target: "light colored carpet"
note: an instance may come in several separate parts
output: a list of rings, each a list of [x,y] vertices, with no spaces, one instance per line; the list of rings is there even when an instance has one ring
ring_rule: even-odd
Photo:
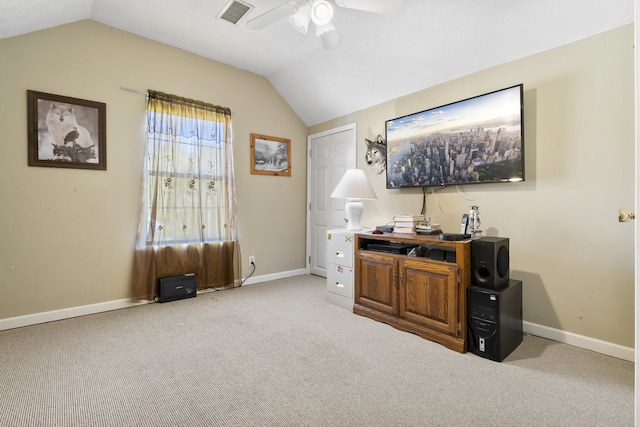
[[[0,425],[5,426],[632,426],[634,410],[633,363],[528,335],[522,344],[501,364],[468,353],[458,354],[440,345],[352,313],[325,302],[325,279],[313,276],[300,276],[266,283],[199,295],[195,298],[163,304],[153,304],[0,332]]]

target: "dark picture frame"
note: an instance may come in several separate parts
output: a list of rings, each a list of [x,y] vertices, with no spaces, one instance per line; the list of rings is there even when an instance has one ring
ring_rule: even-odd
[[[107,166],[106,137],[106,103],[28,90],[27,95],[28,133],[28,166],[106,170]]]
[[[523,83],[459,101],[385,121],[385,132],[387,148],[386,185],[388,189],[411,187],[420,187],[513,182],[520,182],[525,180]]]
[[[281,176],[291,176],[291,140],[289,139],[250,133],[251,174],[255,174]]]

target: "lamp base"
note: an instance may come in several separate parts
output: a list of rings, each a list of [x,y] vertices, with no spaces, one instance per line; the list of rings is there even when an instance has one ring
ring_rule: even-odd
[[[346,230],[351,231],[358,231],[362,230],[361,223],[361,219],[363,212],[363,205],[360,199],[355,199],[349,198],[345,204],[345,213],[347,217],[348,223]]]

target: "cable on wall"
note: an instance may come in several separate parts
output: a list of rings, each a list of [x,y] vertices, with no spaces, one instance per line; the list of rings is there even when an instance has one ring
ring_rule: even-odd
[[[241,281],[240,286],[242,286],[246,280],[252,276],[255,272],[256,270],[256,266],[255,262],[252,262],[251,264],[253,267],[253,269],[251,273]]]
[[[442,214],[444,213],[442,208],[438,196],[437,198],[436,190],[433,188],[435,187],[431,187],[431,194],[435,197],[436,201],[436,204],[440,212],[440,214]],[[439,191],[445,188],[446,187],[439,187],[437,191]],[[425,209],[426,211],[426,206]]]
[[[467,200],[472,201],[476,200],[473,197],[469,196],[464,192],[459,185],[456,185],[456,189],[461,196]]]

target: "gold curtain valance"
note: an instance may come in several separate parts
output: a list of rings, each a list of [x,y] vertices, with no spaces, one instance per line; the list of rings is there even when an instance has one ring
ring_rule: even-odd
[[[153,90],[148,90],[148,97],[151,99],[166,102],[170,102],[176,104],[180,104],[186,107],[194,107],[221,114],[231,115],[231,111],[229,108],[218,106],[200,101],[186,98]]]

